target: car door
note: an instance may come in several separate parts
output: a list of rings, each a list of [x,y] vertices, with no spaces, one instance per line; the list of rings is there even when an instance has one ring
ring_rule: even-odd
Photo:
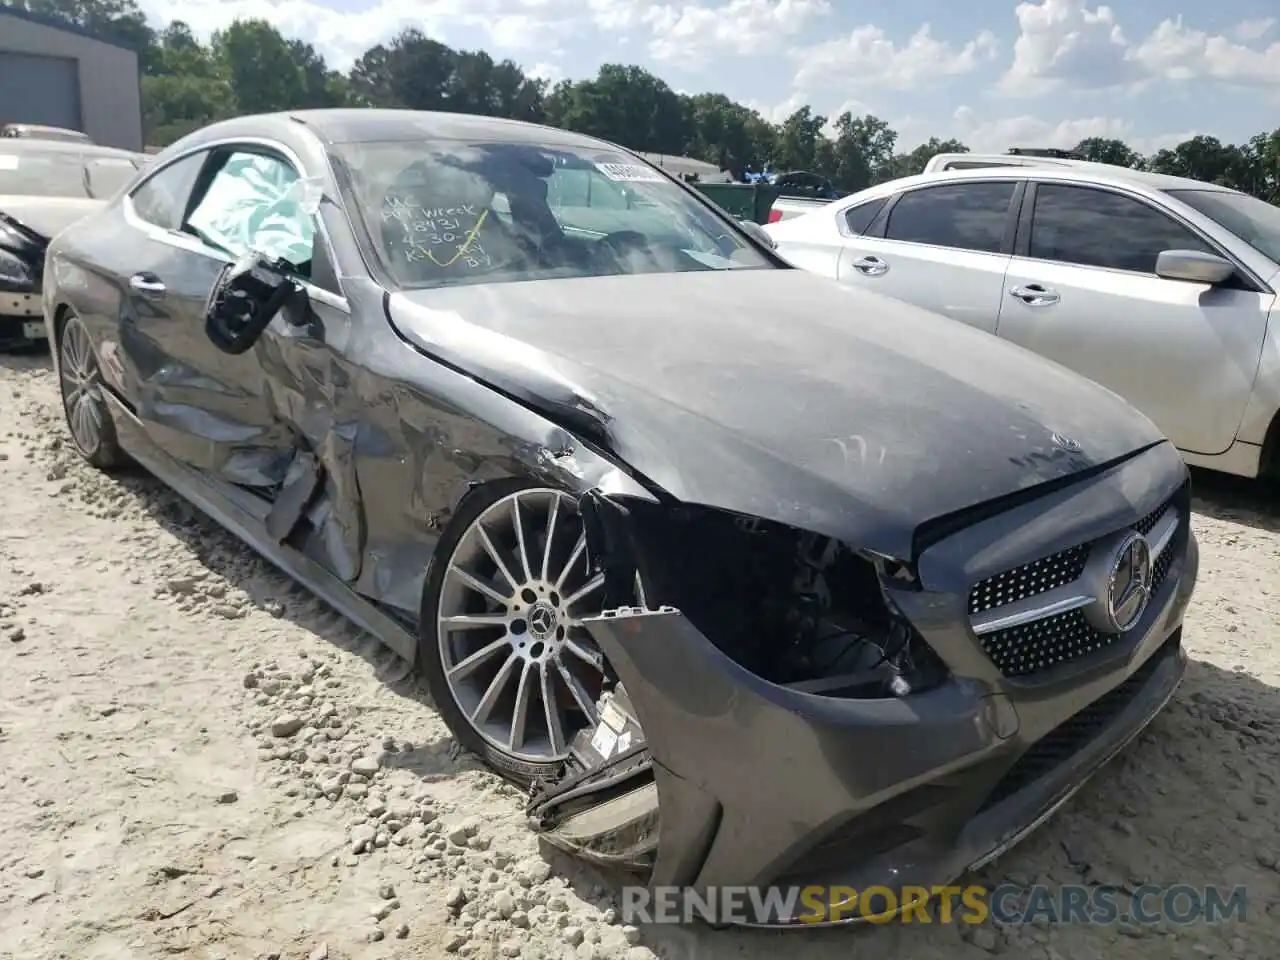
[[[1182,451],[1207,455],[1223,453],[1234,442],[1254,381],[1273,298],[1241,272],[1221,286],[1160,278],[1155,273],[1157,255],[1164,250],[1181,249],[1226,254],[1191,226],[1141,195],[1112,186],[1041,181],[1029,186],[1001,304],[998,335],[1056,361],[1112,389],[1147,415]]]
[[[291,204],[287,191],[301,178],[292,161],[267,146],[222,145],[206,152],[176,228],[151,232],[151,240],[165,252],[127,278],[132,309],[126,312],[129,328],[121,340],[127,360],[137,372],[134,401],[137,414],[153,440],[170,455],[219,479],[269,495],[276,489],[295,453],[294,432],[279,418],[271,403],[257,349],[236,356],[217,349],[204,330],[208,300],[226,265],[251,250],[261,249],[273,254],[289,249],[304,274],[311,263],[311,232],[291,238],[293,228],[282,204]],[[144,216],[136,193],[131,199],[134,214]]]
[[[1015,177],[929,184],[892,196],[863,233],[852,219],[841,226],[843,238],[837,272],[839,281],[917,305],[990,332],[995,332],[1004,278],[1011,252],[1022,181]],[[861,208],[853,207],[848,214],[857,215]]]

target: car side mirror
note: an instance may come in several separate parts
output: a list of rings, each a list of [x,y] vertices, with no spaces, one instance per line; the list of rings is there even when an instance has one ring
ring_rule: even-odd
[[[309,309],[309,300],[303,286],[293,276],[293,268],[283,260],[270,258],[256,252],[250,252],[224,268],[213,288],[205,312],[205,333],[219,350],[232,355],[242,354],[252,348],[276,314],[285,309],[298,314],[289,321],[298,324]]]
[[[1221,257],[1200,251],[1173,249],[1163,251],[1158,254],[1156,265],[1156,276],[1167,279],[1214,285],[1224,283],[1234,275],[1235,269],[1233,264]]]
[[[740,221],[742,228],[760,243],[770,249],[776,249],[777,245],[776,240],[759,224],[754,221],[746,220]]]

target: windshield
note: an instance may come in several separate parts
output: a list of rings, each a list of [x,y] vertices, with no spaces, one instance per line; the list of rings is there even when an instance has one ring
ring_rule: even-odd
[[[26,149],[7,153],[0,144],[0,195],[104,199],[111,197],[132,178],[137,169],[134,162],[124,157],[84,155],[74,150],[42,151]]]
[[[408,288],[539,279],[773,267],[772,263],[728,224],[652,167],[621,153],[517,143],[384,142],[337,145],[331,148],[351,203],[366,226],[374,254],[397,285]]]
[[[1274,262],[1280,264],[1280,208],[1251,196],[1231,192],[1198,190],[1173,190],[1168,193],[1211,219],[1255,248]]]

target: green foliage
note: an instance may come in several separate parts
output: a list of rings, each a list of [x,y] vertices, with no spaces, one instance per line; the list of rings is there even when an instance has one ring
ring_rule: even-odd
[[[310,44],[284,37],[265,19],[238,20],[201,45],[186,24],[176,20],[161,31],[150,25],[136,0],[0,0],[0,6],[14,6],[79,26],[138,50],[142,71],[144,123],[149,144],[160,147],[210,122],[240,114],[313,107],[363,106],[478,113],[555,125],[600,137],[640,151],[695,157],[739,174],[748,169],[808,170],[829,177],[837,187],[849,191],[919,172],[936,153],[967,151],[959,141],[933,139],[900,153],[897,133],[879,117],[844,114],[830,122],[804,105],[777,125],[721,94],[681,95],[640,66],[605,63],[594,78],[552,85],[528,75],[512,60],[494,61],[486,52],[455,50],[411,28],[365,52],[346,74],[333,70]],[[1118,139],[1086,138],[1074,149],[1092,160],[1226,184],[1280,204],[1280,133],[1280,128],[1235,146],[1201,135],[1145,158]]]

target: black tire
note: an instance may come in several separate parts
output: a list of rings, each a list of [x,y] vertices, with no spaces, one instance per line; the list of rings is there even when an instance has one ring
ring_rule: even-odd
[[[113,471],[130,465],[132,461],[119,445],[118,437],[105,400],[101,366],[88,329],[74,313],[67,311],[58,325],[57,343],[52,347],[58,351],[60,396],[64,415],[71,441],[78,454],[91,465],[105,471]],[[78,429],[73,424],[72,395],[77,377],[85,382],[85,400],[95,405],[98,418],[95,427],[96,436],[88,437],[83,429]],[[76,375],[70,376],[71,371],[62,366],[70,360],[68,353],[73,344],[77,344],[74,349],[84,350],[82,362]]]
[[[424,586],[418,642],[416,666],[427,687],[436,708],[460,746],[478,757],[491,769],[509,782],[525,790],[536,781],[556,778],[563,773],[565,762],[561,760],[545,763],[530,762],[507,754],[484,739],[463,713],[445,676],[445,668],[441,658],[437,624],[446,571],[460,542],[472,524],[487,508],[506,497],[524,490],[546,489],[547,485],[519,479],[497,481],[477,487],[466,496],[448,525],[436,548]]]

